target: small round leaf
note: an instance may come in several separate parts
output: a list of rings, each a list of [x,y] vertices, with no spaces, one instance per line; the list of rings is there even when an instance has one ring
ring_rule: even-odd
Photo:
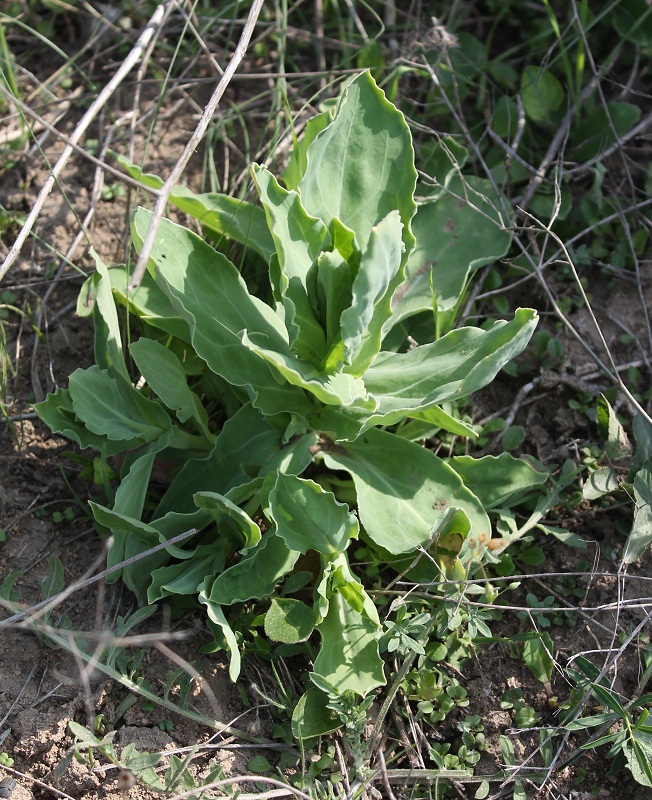
[[[314,629],[315,617],[313,610],[301,601],[289,598],[274,598],[271,603],[270,608],[265,616],[264,629],[266,634],[271,640],[288,644],[298,643],[307,640]]]

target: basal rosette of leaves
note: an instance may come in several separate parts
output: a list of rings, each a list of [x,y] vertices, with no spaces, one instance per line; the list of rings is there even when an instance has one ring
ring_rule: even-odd
[[[395,314],[414,242],[416,172],[410,131],[402,114],[388,101],[367,72],[346,84],[335,113],[315,118],[296,148],[283,186],[265,167],[251,167],[260,206],[213,194],[209,204],[181,189],[172,199],[202,221],[209,232],[243,242],[268,263],[273,302],[269,305],[251,293],[234,264],[193,232],[163,220],[144,283],[135,293],[128,293],[126,269],[107,269],[100,259],[79,300],[79,311],[95,317],[95,366],[72,373],[68,384],[36,407],[51,429],[101,454],[100,461],[120,454],[120,482],[109,505],[91,504],[96,523],[112,535],[110,567],[192,529],[197,532],[181,546],[172,544],[112,574],[150,604],[169,599],[177,609],[204,606],[216,647],[228,650],[232,679],[239,675],[245,613],[258,600],[265,610],[264,630],[269,640],[297,646],[317,632],[321,644],[312,665],[315,682],[295,710],[295,733],[302,736],[325,730],[323,684],[364,696],[386,681],[378,647],[380,628],[377,609],[349,562],[348,545],[360,536],[389,561],[428,546],[445,574],[458,579],[482,559],[491,524],[482,503],[448,462],[396,430],[399,423],[416,420],[423,428],[473,436],[473,428],[454,415],[454,403],[488,384],[500,369],[525,347],[538,321],[534,310],[519,309],[512,320],[480,328],[462,327],[412,349],[382,349],[392,325],[423,307],[422,300]],[[145,335],[125,346],[115,300],[139,320]],[[133,215],[132,238],[138,251],[149,226],[150,213],[140,207]],[[156,491],[152,474],[164,464],[169,475],[165,489]],[[218,430],[212,418],[217,408],[227,418]],[[350,476],[348,496],[338,488],[343,474]]]

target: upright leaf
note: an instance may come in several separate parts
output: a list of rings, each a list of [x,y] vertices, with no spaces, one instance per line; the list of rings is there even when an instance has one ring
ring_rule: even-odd
[[[114,377],[96,365],[85,370],[75,370],[69,380],[69,389],[74,411],[90,431],[104,436],[113,441],[126,441],[137,439],[142,443],[154,440],[171,427],[170,417],[159,404],[146,398],[125,380],[118,376]]]
[[[174,412],[181,423],[192,419],[198,430],[208,439],[212,441],[213,437],[208,428],[208,418],[207,413],[198,396],[188,387],[186,374],[181,363],[175,354],[170,350],[155,340],[144,337],[130,344],[129,350],[143,377],[151,388],[165,404],[169,408]]]
[[[297,388],[277,381],[264,359],[242,345],[240,335],[242,331],[251,330],[265,337],[268,346],[285,354],[290,354],[286,331],[273,310],[249,293],[244,282],[233,264],[191,232],[163,219],[152,254],[157,280],[168,295],[173,305],[189,324],[194,348],[212,370],[233,385],[246,387],[254,405],[270,415],[286,412],[290,408],[297,413],[308,413],[311,406],[304,394]],[[141,208],[134,214],[132,230],[137,249],[141,247],[149,222],[150,213]]]
[[[207,612],[209,619],[220,632],[224,638],[229,654],[229,675],[232,681],[236,681],[239,676],[241,668],[241,657],[237,638],[234,631],[229,624],[220,605],[211,598],[208,593],[212,583],[212,576],[207,576],[200,588],[199,597],[199,602],[206,606]]]
[[[378,652],[379,628],[364,615],[352,607],[338,591],[331,596],[327,616],[317,628],[322,638],[321,646],[313,667],[314,673],[336,687],[340,693],[350,690],[364,697],[375,688],[386,684],[382,661]]]
[[[290,344],[300,358],[319,363],[324,355],[326,345],[324,332],[314,313],[309,301],[307,286],[308,273],[320,252],[331,242],[324,222],[307,214],[296,191],[283,190],[269,170],[254,164],[252,172],[274,241],[278,259],[280,286],[275,287],[285,310],[285,320],[289,335]]]
[[[401,265],[404,246],[401,238],[403,226],[397,211],[393,211],[371,229],[368,245],[362,256],[352,287],[352,304],[341,314],[341,323],[345,362],[350,365],[346,370],[355,375],[362,376],[380,349],[383,326],[391,315],[391,300],[394,292],[403,279]]]
[[[408,253],[414,242],[409,225],[415,210],[413,197],[416,180],[411,134],[403,116],[376,85],[369,72],[363,72],[344,88],[334,121],[317,136],[308,149],[306,170],[298,186],[304,207],[310,214],[320,217],[328,226],[335,217],[355,232],[361,251],[366,249],[372,228],[394,210],[398,209],[403,225],[403,239]]]
[[[652,542],[652,458],[643,465],[635,476],[633,485],[635,502],[633,525],[625,546],[623,554],[623,562],[629,564],[638,559]]]
[[[94,308],[94,353],[97,364],[104,369],[113,370],[128,382],[129,378],[125,362],[119,321],[112,292],[109,270],[91,247],[91,254],[95,262],[98,277],[94,282],[95,299]]]
[[[448,179],[445,187],[436,198],[419,205],[412,223],[416,244],[409,257],[405,272],[405,281],[394,296],[391,325],[417,313],[431,310],[435,301],[439,314],[454,309],[466,286],[470,276],[477,269],[493,262],[507,253],[511,240],[511,234],[503,228],[500,215],[487,197],[492,190],[489,182],[471,177],[460,178],[455,172]]]

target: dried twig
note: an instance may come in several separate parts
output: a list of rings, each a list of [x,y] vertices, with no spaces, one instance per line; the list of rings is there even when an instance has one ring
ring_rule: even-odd
[[[43,186],[17,238],[0,268],[0,281],[2,280],[19,255],[44,205],[47,198],[57,182],[76,146],[92,122],[135,65],[140,60],[154,36],[158,35],[174,0],[165,0],[156,9],[134,46],[111,79],[98,95],[77,125],[64,149]]]
[[[179,181],[188,162],[198,146],[206,131],[224,93],[245,54],[257,20],[265,0],[254,0],[236,49],[216,88],[183,152],[169,174],[162,188],[155,204],[147,233],[144,239],[140,255],[129,285],[132,290],[138,288],[144,276],[157,234],[170,194]]]

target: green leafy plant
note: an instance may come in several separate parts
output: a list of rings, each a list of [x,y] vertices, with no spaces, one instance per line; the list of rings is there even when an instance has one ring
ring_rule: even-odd
[[[623,549],[623,563],[630,564],[639,558],[652,542],[652,427],[640,414],[635,416],[632,427],[636,448],[633,447],[624,428],[606,397],[601,394],[597,404],[597,420],[599,432],[604,442],[604,461],[610,462],[592,469],[582,489],[585,499],[594,500],[610,494],[624,492],[633,496],[635,505],[632,527]],[[625,460],[629,464],[628,469],[619,468],[617,463]]]
[[[418,423],[422,430],[472,436],[476,431],[456,414],[457,401],[488,384],[505,364],[524,349],[538,322],[535,311],[519,308],[512,320],[452,330],[455,310],[469,278],[469,259],[461,259],[461,271],[443,298],[434,267],[425,285],[421,268],[442,198],[415,203],[416,174],[410,131],[402,115],[385,97],[368,72],[346,84],[334,114],[322,114],[297,146],[283,185],[263,166],[251,167],[261,206],[218,196],[178,191],[172,200],[201,219],[213,238],[228,236],[268,263],[271,295],[253,296],[233,263],[189,230],[163,220],[145,279],[137,291],[130,290],[127,269],[107,269],[100,259],[80,298],[79,311],[94,316],[96,366],[72,373],[68,384],[35,408],[53,430],[120,462],[120,481],[111,507],[91,503],[97,525],[112,536],[108,566],[139,555],[139,561],[112,574],[150,604],[171,597],[180,611],[198,601],[205,609],[216,649],[228,650],[232,679],[240,674],[241,648],[299,646],[318,632],[321,642],[312,659],[312,682],[294,710],[294,735],[307,738],[342,725],[322,687],[333,686],[342,697],[364,698],[386,681],[379,648],[382,631],[376,606],[355,572],[347,550],[360,537],[380,561],[396,569],[419,547],[431,553],[436,579],[463,579],[485,559],[491,524],[482,501],[464,483],[468,460],[456,467],[398,431],[401,425]],[[404,324],[424,307],[434,311],[435,341],[410,346]],[[141,323],[143,334],[126,348],[114,297]],[[132,238],[139,250],[152,216],[140,208],[133,215]],[[472,472],[473,484],[491,483],[486,460]],[[151,552],[153,547],[192,530],[192,539]],[[507,485],[521,462],[504,454]],[[258,633],[261,604],[267,645]]]
[[[626,765],[635,779],[641,785],[652,787],[652,725],[648,724],[652,694],[646,694],[628,703],[624,703],[619,694],[609,687],[605,679],[599,680],[599,672],[593,663],[580,656],[568,672],[578,685],[584,697],[588,691],[596,700],[601,707],[600,713],[569,719],[568,716],[576,717],[573,702],[566,707],[567,717],[563,727],[570,731],[584,731],[599,727],[598,736],[581,745],[581,750],[588,750],[609,744],[607,755],[612,761],[610,772],[612,776]]]

